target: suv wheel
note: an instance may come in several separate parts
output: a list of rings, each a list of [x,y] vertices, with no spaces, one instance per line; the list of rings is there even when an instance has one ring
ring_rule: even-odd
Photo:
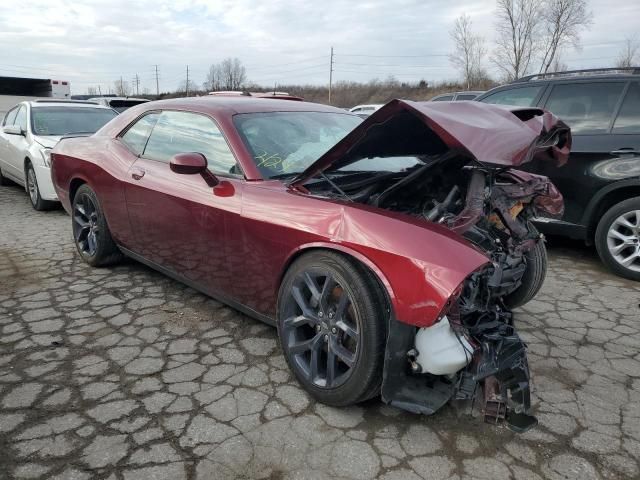
[[[635,280],[640,281],[640,197],[635,197],[616,204],[605,213],[598,224],[595,236],[595,244],[599,255],[604,263],[614,272],[624,277]]]

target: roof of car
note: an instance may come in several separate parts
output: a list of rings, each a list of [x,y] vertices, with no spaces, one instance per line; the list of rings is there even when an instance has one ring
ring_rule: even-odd
[[[160,109],[192,109],[213,114],[220,113],[251,113],[285,111],[307,111],[349,113],[339,108],[310,102],[284,100],[272,98],[267,101],[262,97],[240,96],[207,96],[200,97],[178,98],[144,103],[147,109],[152,107]]]
[[[42,100],[34,100],[26,102],[26,103],[30,104],[32,108],[59,106],[78,108],[91,108],[108,109],[110,108],[93,102],[73,100],[68,100],[44,99]]]
[[[150,99],[131,97],[123,97],[119,96],[117,97],[93,97],[88,99],[88,101],[98,102],[101,101],[105,101],[109,102],[114,101],[126,101],[126,100],[142,102],[148,102],[149,100]]]
[[[526,83],[530,82],[543,81],[578,80],[586,79],[585,80],[596,78],[599,79],[616,79],[632,77],[637,78],[640,74],[640,67],[625,67],[623,68],[615,67],[613,68],[587,69],[562,71],[528,75],[514,80],[510,84]]]

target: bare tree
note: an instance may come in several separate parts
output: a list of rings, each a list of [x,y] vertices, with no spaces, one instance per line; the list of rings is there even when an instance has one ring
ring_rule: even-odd
[[[546,0],[541,9],[541,15],[543,24],[542,47],[542,59],[539,73],[545,73],[549,71],[559,50],[569,45],[579,48],[580,30],[592,24],[592,15],[587,8],[587,0]]]
[[[114,91],[117,96],[129,96],[131,91],[130,87],[128,82],[121,79],[114,81]]]
[[[213,64],[209,66],[209,70],[207,74],[207,78],[203,85],[204,89],[208,91],[214,91],[222,89],[221,81],[220,64]]]
[[[184,91],[185,95],[188,91],[190,93],[195,92],[199,89],[197,85],[194,81],[190,79],[187,86],[187,80],[185,80],[181,81],[178,87],[178,92],[183,93]]]
[[[87,95],[96,96],[98,95],[98,89],[95,87],[88,87],[87,90]]]
[[[640,48],[640,44],[636,37],[630,37],[625,40],[625,44],[618,56],[615,66],[619,68],[626,68],[635,66],[640,63],[638,59],[638,55]]]
[[[246,69],[238,58],[225,58],[219,65],[219,72],[222,88],[229,90],[239,90],[246,82]]]
[[[452,64],[462,72],[463,78],[467,89],[471,89],[472,86],[477,84],[480,79],[486,75],[482,67],[482,60],[486,52],[484,41],[483,37],[473,34],[471,18],[464,14],[456,19],[453,29],[449,32],[454,44],[454,51],[449,57]]]
[[[497,31],[496,46],[492,61],[508,80],[512,80],[526,74],[532,61],[539,49],[538,36],[540,32],[542,19],[540,2],[536,0],[497,0],[497,17],[498,21],[496,27]]]

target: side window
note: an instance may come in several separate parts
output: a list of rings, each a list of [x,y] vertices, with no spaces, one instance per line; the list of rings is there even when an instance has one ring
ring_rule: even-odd
[[[12,125],[15,123],[14,122],[18,109],[17,107],[8,112],[5,116],[3,122],[2,126]]]
[[[164,111],[152,132],[143,155],[148,158],[169,163],[172,156],[179,153],[194,152],[203,154],[207,159],[209,169],[214,173],[229,174],[237,174],[239,170],[235,158],[229,148],[224,137],[213,121],[204,115],[188,112]]]
[[[616,134],[640,134],[640,83],[634,82],[630,86],[624,100],[619,114],[615,121],[612,132]]]
[[[454,97],[452,96],[454,95],[444,95],[432,99],[432,101],[452,101]]]
[[[457,96],[456,101],[472,100],[476,98],[478,96],[475,94],[461,94]]]
[[[143,152],[149,136],[160,115],[158,112],[153,112],[141,118],[127,130],[120,138],[136,155],[141,155]]]
[[[608,132],[609,126],[615,109],[625,85],[623,82],[601,82],[597,83],[586,83],[564,84],[555,85],[546,103],[545,108],[553,113],[567,123],[571,128],[573,134],[595,134]]]
[[[537,97],[545,86],[541,85],[538,85],[536,86],[532,86],[508,89],[497,92],[486,97],[480,101],[484,103],[520,106],[534,106]]]
[[[23,132],[27,132],[27,118],[26,107],[22,106],[18,111],[15,119],[13,123],[13,124],[18,126],[21,128]]]

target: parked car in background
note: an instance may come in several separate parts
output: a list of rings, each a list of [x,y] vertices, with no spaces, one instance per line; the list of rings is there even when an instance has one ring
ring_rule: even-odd
[[[121,113],[127,109],[139,104],[148,102],[150,100],[144,98],[124,97],[94,97],[87,100],[101,105],[106,106],[111,108],[117,112]]]
[[[235,95],[165,100],[126,111],[90,138],[63,139],[52,152],[52,177],[63,207],[72,215],[70,226],[79,256],[93,267],[118,262],[123,253],[278,328],[283,353],[296,378],[314,398],[329,405],[345,406],[382,394],[383,401],[417,413],[433,414],[453,397],[472,398],[486,378],[491,400],[485,411],[491,421],[506,419],[512,429],[523,432],[537,423],[530,413],[529,374],[524,343],[518,337],[508,308],[526,303],[537,293],[546,272],[546,252],[541,237],[528,220],[537,213],[559,214],[563,199],[546,178],[512,170],[522,162],[542,158],[552,163],[566,160],[570,143],[569,129],[543,110],[512,111],[475,102],[427,103],[394,100],[363,121],[349,112],[324,105]]]
[[[483,93],[483,91],[461,91],[459,92],[454,92],[438,95],[430,99],[429,101],[454,101],[473,100]]]
[[[2,129],[0,133],[0,185],[5,185],[9,180],[26,187],[32,205],[37,210],[44,210],[53,206],[57,196],[52,184],[50,169],[50,151],[64,135],[90,135],[118,115],[112,109],[89,102],[66,100],[43,99],[39,100],[21,102],[8,111],[2,121]]]
[[[358,105],[349,109],[349,112],[353,113],[357,115],[362,118],[366,118],[376,111],[380,109],[384,104],[367,104],[365,105]]]
[[[539,219],[538,226],[543,231],[585,240],[589,244],[594,244],[603,262],[613,271],[629,279],[640,280],[640,68],[608,69],[570,71],[528,76],[488,91],[477,99],[481,102],[529,107],[542,107],[554,113],[572,128],[573,144],[569,161],[561,168],[554,168],[543,162],[535,161],[523,168],[529,171],[548,176],[563,194],[565,201],[565,213],[561,219]]]

